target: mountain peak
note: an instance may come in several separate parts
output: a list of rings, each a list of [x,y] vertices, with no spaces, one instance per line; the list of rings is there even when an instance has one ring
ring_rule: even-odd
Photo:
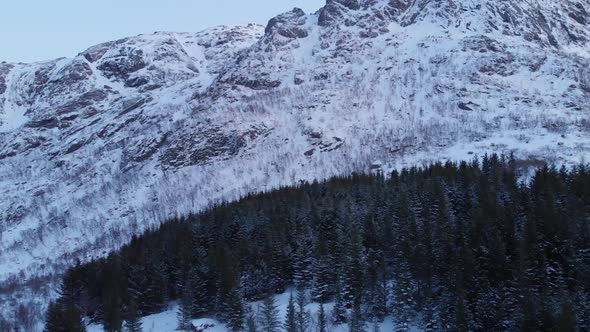
[[[300,27],[306,22],[305,13],[301,8],[295,8],[290,11],[277,16],[271,19],[268,23],[265,29],[265,34],[270,35],[276,33],[286,38],[302,38],[307,36],[307,32]]]
[[[472,33],[493,33],[509,36],[523,37],[527,41],[536,43],[543,46],[556,47],[573,44],[584,46],[590,39],[590,0],[565,0],[559,1],[537,0],[371,0],[327,0],[326,5],[319,10],[318,25],[325,27],[346,25],[352,26],[362,22],[366,25],[372,25],[376,22],[382,26],[395,22],[402,26],[408,26],[423,22],[435,24],[444,30],[454,29]]]

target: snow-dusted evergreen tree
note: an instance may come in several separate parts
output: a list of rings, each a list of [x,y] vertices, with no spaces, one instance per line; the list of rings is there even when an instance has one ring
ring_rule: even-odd
[[[255,320],[254,314],[249,314],[246,320],[246,331],[249,332],[257,332],[257,327],[256,318]]]
[[[396,283],[393,289],[393,297],[392,304],[394,316],[396,320],[399,331],[404,331],[408,329],[411,318],[413,315],[413,309],[414,305],[413,301],[414,287],[412,277],[407,264],[402,262],[398,267]]]
[[[193,309],[193,297],[192,288],[188,280],[183,287],[178,310],[177,314],[178,326],[178,330],[191,330],[190,322],[192,317]]]
[[[313,269],[312,294],[314,301],[321,302],[325,302],[329,300],[333,292],[332,289],[333,273],[331,263],[328,256],[324,256],[319,258],[314,262]]]
[[[265,297],[259,310],[259,323],[262,332],[275,332],[279,330],[281,325],[280,321],[278,316],[279,312],[274,295],[270,294]]]
[[[366,292],[367,296],[367,302],[366,302],[368,314],[369,316],[377,318],[380,321],[389,313],[388,304],[389,291],[386,279],[381,279]]]
[[[309,326],[311,320],[311,316],[309,312],[305,307],[307,303],[307,296],[305,290],[302,289],[298,289],[297,294],[297,309],[296,313],[297,327],[297,332],[308,332]]]
[[[297,324],[296,315],[297,315],[295,306],[295,302],[292,293],[289,298],[289,302],[288,302],[285,320],[283,327],[286,332],[297,332]]]
[[[336,277],[334,270],[337,261],[334,250],[337,240],[337,218],[336,213],[331,209],[324,211],[319,215],[315,217],[320,222],[317,226],[317,238],[314,249],[316,258],[314,261],[312,269],[313,269],[312,296],[315,302],[327,302],[334,293]]]
[[[198,317],[207,313],[211,307],[210,304],[211,300],[209,296],[208,289],[207,271],[206,267],[202,266],[203,264],[198,264],[201,266],[194,267],[191,270],[188,281],[191,287],[192,299],[192,317]]]
[[[574,308],[569,299],[564,299],[561,305],[560,311],[558,317],[557,323],[558,327],[558,331],[576,331],[578,328],[577,318],[575,313]],[[583,319],[589,319],[588,317]]]
[[[231,331],[241,331],[244,325],[245,315],[245,311],[243,301],[238,289],[236,288],[232,288],[227,295],[224,305],[226,312],[222,313]]]
[[[270,286],[272,291],[276,293],[281,293],[285,291],[286,285],[292,278],[292,264],[289,255],[284,251],[286,251],[284,243],[279,239],[279,235],[271,235],[275,238],[271,242],[272,248],[270,258],[271,271],[270,272]]]
[[[56,302],[50,302],[46,318],[45,332],[86,332],[85,324],[83,323],[81,314],[79,310],[75,305],[66,303],[66,302],[59,300]]]
[[[147,314],[150,314],[159,312],[166,306],[168,299],[168,290],[167,288],[164,269],[161,262],[157,262],[155,257],[148,262],[146,268],[141,272],[145,274],[146,283],[143,289],[143,305],[142,311]]]
[[[82,318],[83,314],[79,307],[79,303],[82,286],[77,278],[81,270],[79,263],[75,267],[67,272],[58,290],[60,296],[58,300],[50,303],[47,311],[45,332],[61,331],[70,331],[75,332],[86,331]],[[14,329],[18,329],[19,325],[17,324]]]
[[[361,306],[360,303],[358,303],[353,305],[350,316],[349,321],[349,331],[352,332],[365,332],[366,324],[363,319],[362,314]]]
[[[374,318],[372,323],[371,330],[373,332],[380,332],[380,326],[379,322],[377,318]]]
[[[468,330],[469,324],[469,319],[464,297],[462,291],[457,298],[455,304],[453,312],[454,312],[454,316],[452,317],[451,328],[455,330],[461,330],[463,331]]]
[[[427,306],[424,311],[425,311],[424,316],[425,327],[424,328],[425,332],[434,332],[440,330],[440,326],[439,321],[440,321],[435,315],[435,311],[432,304],[427,304]]]
[[[54,302],[50,302],[48,308],[46,315],[45,327],[44,332],[52,332],[65,331],[64,324],[64,317],[62,310],[58,304]]]
[[[313,277],[312,270],[312,261],[313,261],[311,240],[304,237],[303,239],[297,242],[297,247],[293,255],[293,282],[297,288],[308,288],[310,285]]]
[[[385,263],[384,245],[383,240],[379,234],[381,231],[372,213],[365,221],[363,229],[363,246],[366,251],[364,281],[364,302],[367,308],[367,316],[376,318],[380,321],[387,315],[388,311],[387,303],[388,297],[388,282]]]
[[[136,302],[132,299],[127,307],[125,323],[125,331],[130,332],[142,332],[142,324],[140,314]]]
[[[364,287],[363,283],[364,279],[363,266],[363,259],[361,256],[361,246],[359,236],[353,236],[348,249],[349,258],[345,266],[345,272],[342,291],[342,298],[347,308],[351,308],[358,304],[359,306],[362,301],[363,291]]]
[[[320,303],[319,307],[318,316],[318,327],[317,331],[320,332],[327,332],[327,319],[324,306],[323,303]]]
[[[341,295],[341,292],[337,291],[335,297],[335,303],[334,307],[332,311],[332,318],[335,324],[341,324],[346,322],[347,320],[347,310],[344,302]]]

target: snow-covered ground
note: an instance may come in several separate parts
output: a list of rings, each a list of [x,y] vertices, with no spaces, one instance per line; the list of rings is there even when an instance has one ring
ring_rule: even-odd
[[[171,332],[178,331],[178,321],[177,319],[178,305],[171,305],[169,310],[142,318],[142,326],[144,332]],[[212,318],[201,318],[192,321],[193,326],[198,327],[211,326],[203,331],[210,332],[223,332],[228,331],[227,327],[222,323]],[[289,298],[292,293],[295,298],[295,290],[290,290],[286,292],[275,296],[279,320],[283,323],[286,315]],[[334,325],[331,320],[334,303],[326,303],[324,308],[328,322],[328,332],[348,332],[348,327],[346,324],[340,325]],[[319,307],[319,303],[308,303],[304,308],[311,314],[311,320],[309,326],[310,331],[315,331],[317,328]],[[395,324],[390,317],[386,317],[383,322],[378,323],[379,331],[395,331]],[[250,307],[250,311],[256,318],[261,304],[259,301],[246,304]],[[88,326],[88,332],[103,332],[104,330],[101,325],[94,324]],[[409,332],[422,331],[418,326],[411,325]],[[367,330],[373,331],[374,323],[367,323]]]

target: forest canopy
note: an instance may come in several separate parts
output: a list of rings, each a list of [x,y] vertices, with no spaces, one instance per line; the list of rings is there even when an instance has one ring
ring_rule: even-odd
[[[586,166],[558,169],[547,166],[538,169],[527,182],[519,182],[516,171],[518,162],[510,157],[492,155],[471,162],[436,164],[387,174],[357,174],[249,196],[237,202],[218,206],[201,213],[164,223],[157,229],[135,238],[125,247],[106,258],[71,268],[64,277],[59,299],[51,305],[47,318],[49,331],[57,319],[77,325],[83,317],[102,324],[109,331],[119,331],[124,324],[133,324],[140,316],[160,312],[174,299],[181,304],[179,320],[205,316],[218,318],[237,331],[257,323],[249,321],[245,301],[266,299],[291,287],[309,292],[312,302],[336,302],[333,311],[325,314],[332,323],[349,324],[351,330],[364,330],[365,323],[391,316],[401,330],[416,322],[426,330],[481,331],[516,330],[590,330],[590,169]]]

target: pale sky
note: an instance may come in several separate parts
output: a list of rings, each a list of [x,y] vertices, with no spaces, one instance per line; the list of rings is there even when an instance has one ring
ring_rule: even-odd
[[[0,12],[0,61],[17,62],[29,62],[46,60],[62,57],[72,57],[90,46],[103,42],[129,36],[157,31],[194,32],[213,26],[228,24],[253,23],[266,24],[268,20],[277,14],[298,7],[309,13],[314,12],[324,4],[326,0],[98,0],[3,0]]]

